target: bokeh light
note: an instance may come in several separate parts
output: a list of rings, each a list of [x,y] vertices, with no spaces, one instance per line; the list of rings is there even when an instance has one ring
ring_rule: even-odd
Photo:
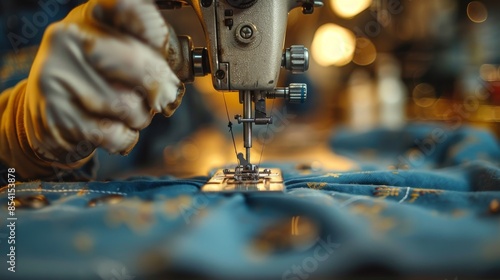
[[[368,38],[360,37],[356,39],[356,46],[354,55],[353,60],[354,63],[361,66],[365,66],[370,64],[374,62],[377,56],[376,48],[372,42]]]
[[[423,107],[428,107],[432,106],[435,102],[437,96],[435,88],[431,85],[426,83],[419,83],[414,89],[412,93],[413,100],[418,106]]]
[[[488,16],[488,12],[487,9],[484,4],[479,1],[473,1],[468,4],[467,9],[467,14],[470,20],[475,23],[480,23],[485,22]]]
[[[313,60],[320,65],[325,67],[334,65],[335,66],[342,66],[347,64],[352,60],[355,48],[356,40],[355,35],[347,29],[332,23],[322,25],[318,28],[314,36],[311,48]]]
[[[352,18],[366,9],[371,5],[372,1],[370,0],[331,0],[330,5],[334,13],[335,13],[339,16],[345,18]]]
[[[494,81],[498,81],[500,76],[498,72],[500,71],[495,65],[489,64],[484,64],[480,66],[480,77],[485,81],[489,82]]]

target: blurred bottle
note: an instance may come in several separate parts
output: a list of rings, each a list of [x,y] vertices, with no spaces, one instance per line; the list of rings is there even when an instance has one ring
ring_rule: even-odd
[[[375,127],[377,123],[376,110],[377,103],[376,98],[375,87],[369,73],[363,69],[355,69],[348,80],[347,92],[349,108],[349,124],[352,129],[361,131],[368,130]]]
[[[377,63],[376,67],[377,75],[377,94],[379,106],[379,122],[380,126],[392,129],[397,129],[402,127],[406,122],[406,112],[407,90],[401,78],[401,69],[398,61],[391,54],[379,54],[377,58]]]

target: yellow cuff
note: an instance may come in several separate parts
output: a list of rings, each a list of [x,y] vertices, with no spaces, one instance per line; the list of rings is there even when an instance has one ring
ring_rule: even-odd
[[[66,167],[56,162],[48,162],[39,158],[32,150],[27,137],[25,128],[26,126],[24,115],[24,106],[26,95],[26,88],[27,80],[23,80],[14,87],[6,90],[0,96],[0,160],[7,168],[15,168],[18,174],[25,179],[38,179],[53,176],[62,169],[72,169],[82,167],[92,156]]]

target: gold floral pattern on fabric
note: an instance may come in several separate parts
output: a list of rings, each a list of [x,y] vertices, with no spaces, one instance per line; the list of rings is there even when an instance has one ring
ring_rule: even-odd
[[[323,182],[309,182],[308,181],[307,186],[311,189],[319,190],[325,187],[326,185],[327,187],[327,183]]]
[[[445,191],[441,190],[431,189],[413,188],[410,195],[410,199],[409,202],[412,203],[416,201],[419,197],[430,194],[431,195],[439,195],[443,193]]]
[[[395,197],[400,195],[400,193],[401,189],[397,187],[379,186],[381,187],[376,187],[374,192],[374,196],[384,199],[388,197]]]
[[[149,201],[143,201],[138,198],[134,198],[125,200],[118,204],[109,207],[109,209],[105,217],[106,224],[110,227],[117,227],[121,225],[124,225],[136,234],[145,234],[150,230],[156,221],[154,214],[154,210],[153,203]]]

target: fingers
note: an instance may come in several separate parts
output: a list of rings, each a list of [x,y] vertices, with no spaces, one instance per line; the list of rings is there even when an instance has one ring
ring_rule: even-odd
[[[80,40],[83,47],[85,62],[89,64],[92,69],[84,68],[86,76],[102,76],[104,80],[123,84],[143,93],[150,108],[156,113],[163,112],[166,116],[171,115],[180,102],[181,97],[177,94],[180,81],[160,53],[142,42],[130,36],[117,36],[96,30],[92,31],[89,27],[82,28],[73,24],[67,31],[76,40]],[[89,5],[100,11],[117,15],[115,24],[123,24],[129,33],[135,32],[142,36],[152,37],[150,41],[163,35],[168,36],[167,32],[153,30],[164,30],[160,28],[151,28],[153,33],[142,32],[131,24],[121,22],[121,15],[127,11],[140,12],[140,16],[146,16],[140,21],[151,26],[165,26],[164,22],[153,4],[147,0],[122,0],[108,1],[100,0],[89,2]],[[108,99],[113,98],[101,84],[95,84],[97,90]],[[101,18],[109,20],[111,16],[102,14]],[[92,68],[98,75],[93,74]],[[95,77],[91,80],[98,81]]]
[[[110,117],[116,120],[122,121],[129,127],[136,130],[140,130],[148,126],[150,123],[154,114],[146,105],[144,99],[140,93],[126,88],[115,86],[114,89],[117,93],[117,98],[110,105]]]
[[[154,3],[152,0],[97,0],[89,2],[89,6],[87,11],[93,19],[114,29],[127,33],[140,40],[145,42],[156,50],[162,53],[168,48],[169,29]]]
[[[102,141],[100,145],[102,147],[111,153],[119,153],[123,155],[127,155],[131,151],[138,141],[139,137],[139,132],[136,130],[132,130],[127,127],[123,123],[105,119],[100,119],[99,121],[95,120],[90,124],[89,128],[91,128],[91,134],[87,135],[89,141],[98,141],[102,134]]]
[[[112,153],[128,154],[137,143],[139,135],[138,131],[130,128],[122,122],[90,114],[79,108],[69,100],[61,99],[56,100],[52,100],[47,108],[46,121],[51,135],[50,139],[61,147],[67,152],[76,152],[82,158],[84,158],[92,153],[97,147],[101,147]]]
[[[169,105],[178,99],[178,89],[180,81],[163,58],[159,54],[136,40],[124,38],[105,37],[94,41],[85,49],[85,53],[87,60],[98,73],[107,80],[117,82],[136,89],[141,90],[146,92],[145,97],[147,99],[149,107],[156,113],[162,112],[168,109]]]
[[[154,52],[135,40],[131,40],[130,44],[126,43],[119,39],[107,37],[97,40],[83,31],[76,25],[62,25],[50,28],[54,52],[58,54],[42,68],[41,85],[45,92],[62,97],[71,95],[78,100],[80,106],[97,115],[108,117],[125,122],[130,128],[141,129],[148,125],[154,113],[162,112],[178,99],[177,92],[177,85],[179,81],[169,68],[165,61]]]
[[[177,96],[176,100],[165,107],[163,109],[162,113],[167,117],[168,117],[172,116],[175,111],[180,105],[185,92],[185,88],[184,84],[181,83],[178,87]]]

